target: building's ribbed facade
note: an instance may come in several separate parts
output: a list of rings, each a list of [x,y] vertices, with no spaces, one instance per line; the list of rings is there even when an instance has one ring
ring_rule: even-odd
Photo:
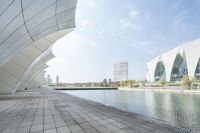
[[[128,80],[128,62],[126,61],[118,61],[120,62],[115,62],[114,65],[114,80],[117,81],[121,81]]]
[[[164,81],[180,81],[183,76],[187,74],[190,79],[194,77],[195,77],[198,79],[200,79],[200,39],[185,43],[169,51],[164,53],[157,57],[147,63],[147,70],[146,77],[149,82],[153,82],[161,80]]]
[[[22,90],[26,88],[39,86],[44,83],[45,79],[44,76],[45,70],[48,66],[46,64],[47,61],[54,57],[52,53],[51,46],[53,44],[59,39],[68,33],[72,31],[75,26],[75,13],[77,1],[75,0],[2,0],[0,3],[0,93],[13,93],[18,90]]]

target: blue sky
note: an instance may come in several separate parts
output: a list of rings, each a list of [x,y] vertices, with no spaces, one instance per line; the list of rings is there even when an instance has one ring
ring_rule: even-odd
[[[48,62],[49,67],[46,72],[50,74],[55,81],[55,75],[60,75],[60,82],[77,82],[100,81],[104,78],[109,78],[113,79],[113,62],[121,60],[127,60],[129,64],[129,78],[138,80],[145,79],[146,67],[146,62],[163,52],[175,47],[182,43],[196,39],[200,37],[200,0],[152,0],[150,1],[144,0],[79,0],[77,5],[76,16],[76,28],[74,31],[58,41],[54,46],[53,51],[56,56],[57,57]]]

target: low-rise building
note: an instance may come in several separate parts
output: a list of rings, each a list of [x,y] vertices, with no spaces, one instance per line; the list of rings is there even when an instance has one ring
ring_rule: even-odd
[[[191,79],[195,77],[198,80],[200,80],[200,39],[185,43],[167,52],[163,53],[147,63],[147,70],[146,77],[149,82],[162,81],[168,81],[166,82],[173,81],[180,81],[185,75],[189,77]]]

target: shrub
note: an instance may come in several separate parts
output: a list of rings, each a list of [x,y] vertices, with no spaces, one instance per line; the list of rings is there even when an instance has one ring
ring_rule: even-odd
[[[190,81],[188,76],[187,75],[183,76],[183,78],[181,80],[181,86],[185,89],[190,89],[191,83],[191,81]]]
[[[170,82],[168,82],[164,85],[167,86],[180,86],[180,83]]]

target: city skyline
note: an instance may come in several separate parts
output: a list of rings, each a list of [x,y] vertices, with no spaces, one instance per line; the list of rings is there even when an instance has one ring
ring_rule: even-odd
[[[0,133],[61,133],[65,132],[78,133],[132,133],[145,133],[149,132],[154,133],[199,133],[200,129],[200,51],[200,19],[199,15],[200,9],[200,0],[192,0],[188,1],[178,0],[154,0],[152,1],[140,0],[39,0],[2,0],[0,6],[0,128]]]
[[[200,9],[198,8],[200,4],[198,0],[186,1],[174,0],[176,1],[162,1],[157,0],[153,1],[135,0],[136,1],[129,0],[125,2],[121,0],[117,2],[113,0],[106,1],[104,0],[80,0],[78,3],[76,13],[76,29],[71,33],[57,42],[53,49],[53,53],[57,56],[47,64],[51,67],[47,69],[47,73],[49,73],[54,77],[56,75],[60,75],[61,82],[76,82],[99,81],[106,77],[107,78],[113,78],[113,74],[112,65],[115,60],[127,60],[129,63],[129,73],[130,79],[142,80],[146,78],[145,74],[147,68],[146,63],[154,58],[158,55],[175,47],[185,42],[194,40],[199,38],[200,27],[199,25],[200,21],[198,13]]]

